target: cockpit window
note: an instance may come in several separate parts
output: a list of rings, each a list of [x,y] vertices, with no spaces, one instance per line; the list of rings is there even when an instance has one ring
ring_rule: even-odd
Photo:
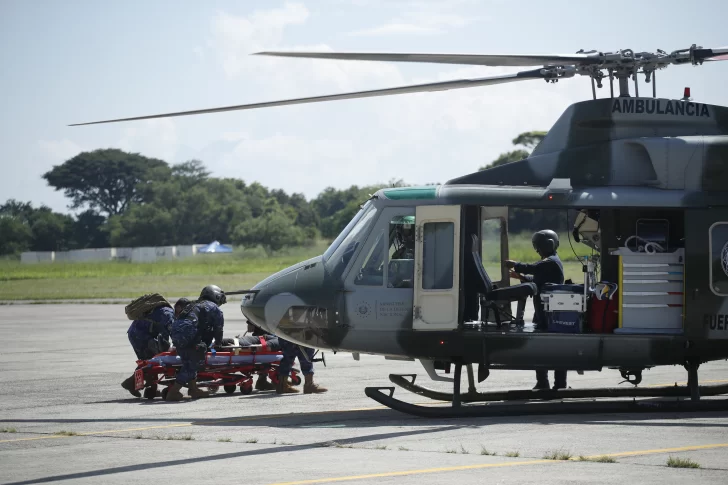
[[[341,244],[342,240],[348,236],[354,226],[360,221],[364,214],[372,208],[372,201],[368,200],[357,213],[354,217],[332,243],[323,255],[323,261],[326,262]]]
[[[360,212],[345,229],[342,233],[343,239],[338,246],[333,249],[328,259],[324,256],[326,268],[335,276],[340,276],[356,251],[366,240],[371,224],[376,218],[378,211],[372,204],[364,207]]]

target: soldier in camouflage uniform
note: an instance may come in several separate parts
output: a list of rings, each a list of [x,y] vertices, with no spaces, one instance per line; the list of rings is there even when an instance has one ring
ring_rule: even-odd
[[[304,387],[304,394],[315,393],[324,393],[328,390],[314,383],[313,378],[314,371],[313,368],[314,349],[301,346],[283,339],[278,338],[283,353],[283,357],[279,364],[279,381],[275,392],[279,394],[288,393],[297,393],[299,391],[290,385],[288,377],[292,366],[295,359],[298,358],[301,370],[304,375],[305,380]]]
[[[169,349],[170,345],[169,341],[171,330],[176,314],[170,305],[162,305],[147,313],[143,317],[132,322],[127,332],[129,340],[139,360],[147,360],[160,353]],[[121,386],[136,397],[142,396],[135,388],[134,374],[122,382]],[[151,375],[144,378],[150,383]]]
[[[179,317],[180,314],[185,307],[191,303],[189,299],[185,298],[181,298],[175,303],[174,308],[175,319]]]
[[[273,390],[277,387],[267,379],[267,372],[262,370],[259,374],[257,381],[256,379],[255,389],[260,391]],[[249,322],[247,327],[248,331],[255,337],[260,337],[262,336],[268,341],[275,339],[278,344],[278,338],[272,335]]]
[[[175,381],[167,390],[166,400],[178,401],[182,399],[181,387],[188,387],[188,395],[193,398],[209,396],[209,392],[197,388],[197,370],[204,361],[207,350],[214,339],[217,345],[222,344],[223,336],[224,316],[219,306],[226,302],[226,297],[223,291],[217,286],[211,285],[203,288],[198,300],[194,303],[188,305],[182,310],[172,326],[171,336],[182,364]]]

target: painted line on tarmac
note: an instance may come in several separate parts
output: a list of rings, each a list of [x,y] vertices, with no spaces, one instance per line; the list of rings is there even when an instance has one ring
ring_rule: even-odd
[[[699,445],[680,447],[656,449],[613,453],[609,454],[593,455],[586,458],[592,459],[600,457],[623,457],[644,455],[688,451],[695,451],[709,449],[724,448],[728,447],[728,443]]]
[[[676,384],[679,385],[687,385],[687,381],[675,381],[677,382],[673,382],[664,384],[656,384],[644,386],[649,388],[652,387],[661,387],[672,386]],[[726,379],[723,379],[719,380],[704,380],[698,381],[701,383],[699,384],[708,383],[724,383],[728,382],[728,380]]]
[[[278,482],[270,485],[301,485],[327,483],[368,479],[375,478],[382,478],[419,474],[438,473],[490,468],[519,466],[552,463],[559,463],[558,460],[543,460],[521,461],[509,462],[456,466],[392,472],[387,472],[371,474],[336,477],[286,482]]]
[[[269,485],[304,485],[361,480],[375,478],[384,478],[400,476],[462,471],[480,469],[532,465],[549,463],[554,464],[569,461],[580,461],[577,457],[567,460],[546,460],[514,461],[508,462],[457,466],[436,468],[420,469],[360,475],[334,477],[285,482],[277,482]],[[600,457],[621,457],[665,453],[702,450],[728,447],[728,443],[701,445],[658,449],[644,450],[587,456],[586,459],[594,459]]]

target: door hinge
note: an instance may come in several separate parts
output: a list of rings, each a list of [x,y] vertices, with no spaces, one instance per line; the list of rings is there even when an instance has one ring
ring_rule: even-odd
[[[415,228],[415,238],[417,242],[422,242],[423,238],[423,225],[417,225]]]
[[[421,307],[419,306],[414,306],[413,312],[414,318],[415,319],[421,319]]]

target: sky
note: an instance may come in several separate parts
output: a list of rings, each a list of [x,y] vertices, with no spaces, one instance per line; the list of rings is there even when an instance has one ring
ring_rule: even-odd
[[[67,212],[68,200],[43,181],[42,174],[81,152],[102,148],[117,148],[176,163],[192,159],[202,160],[214,176],[233,177],[313,198],[325,188],[384,183],[397,178],[413,184],[438,183],[472,172],[513,147],[510,140],[523,131],[548,130],[569,104],[592,98],[589,78],[578,77],[551,84],[538,80],[486,87],[93,126],[68,127],[73,123],[446,80],[500,75],[514,69],[468,66],[273,58],[249,55],[262,50],[291,50],[509,54],[569,54],[580,49],[606,51],[628,48],[638,51],[677,50],[696,44],[706,47],[728,46],[724,22],[728,8],[726,0],[575,2],[571,0],[424,0],[208,1],[176,0],[104,2],[89,0],[1,0],[0,5],[0,89],[3,95],[0,112],[0,203],[13,198]],[[695,101],[728,106],[728,62],[691,66],[673,66],[657,74],[658,97],[679,98],[688,85]],[[608,83],[597,96],[609,96]]]

